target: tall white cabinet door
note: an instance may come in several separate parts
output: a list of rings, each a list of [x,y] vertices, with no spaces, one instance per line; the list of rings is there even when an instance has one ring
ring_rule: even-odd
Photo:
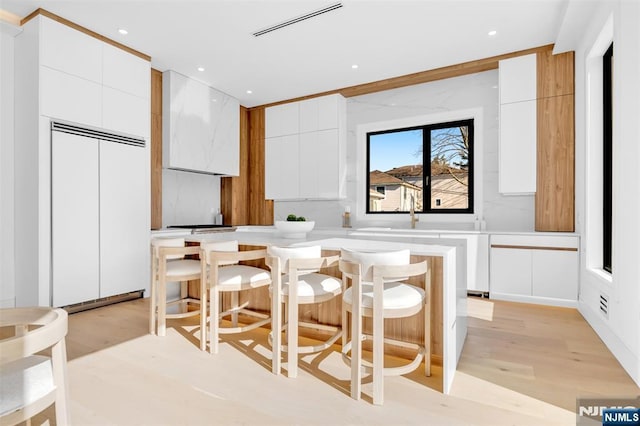
[[[502,105],[500,107],[499,173],[499,191],[503,193],[522,194],[536,192],[536,146],[537,141],[536,114],[536,100]]]
[[[299,198],[299,150],[298,135],[289,135],[280,137],[270,138],[265,140],[265,195],[266,199],[280,200],[289,199],[295,199]]]
[[[103,103],[102,127],[108,130],[125,133],[131,135],[148,138],[150,135],[150,124],[149,101],[139,97],[114,89],[107,87],[102,87]]]
[[[491,255],[490,284],[490,292],[495,293],[521,295],[525,295],[530,296],[532,291],[531,277],[532,273],[531,250],[522,249],[491,248]]]
[[[51,153],[52,169],[52,282],[53,306],[57,307],[97,299],[99,295],[99,272],[100,268],[99,233],[98,140],[59,132],[52,132],[52,149]]]
[[[265,109],[265,137],[269,138],[295,134],[299,133],[299,102],[292,102],[274,106]]]
[[[532,292],[533,296],[548,297],[574,301],[578,300],[578,251],[552,250],[533,250],[533,277]]]
[[[318,136],[317,145],[317,157],[313,160],[316,166],[317,176],[317,186],[316,197],[321,198],[336,198],[339,196],[340,176],[340,159],[338,158],[339,150],[339,140],[338,129],[333,129],[316,132]]]
[[[149,151],[145,148],[110,142],[100,141],[100,250],[101,258],[100,281],[100,297],[106,297],[147,288],[149,279],[149,236],[150,222],[149,167]]]
[[[319,132],[312,132],[310,133],[304,133],[299,135],[299,194],[300,198],[317,198],[319,193],[319,188],[320,180],[319,171],[325,162],[322,159],[322,147],[319,141]]]
[[[102,80],[102,42],[95,38],[54,20],[42,16],[35,19],[40,19],[41,28],[40,41],[41,45],[40,52],[40,64],[48,67],[101,84]]]

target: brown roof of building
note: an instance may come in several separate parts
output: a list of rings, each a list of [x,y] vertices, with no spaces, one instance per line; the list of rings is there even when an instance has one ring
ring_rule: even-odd
[[[405,165],[388,170],[386,173],[398,178],[405,177],[418,177],[423,175],[423,165]],[[431,163],[431,172],[432,176],[448,174],[452,173],[456,175],[467,174],[468,170],[450,167],[444,164],[436,163]]]
[[[370,171],[369,183],[371,186],[378,185],[402,185],[417,189],[421,189],[420,188],[410,183],[397,178],[387,173],[378,170]]]
[[[389,184],[400,185],[404,182],[402,180],[387,173],[378,170],[370,171],[369,181],[370,185],[374,185]]]
[[[385,172],[396,177],[406,176],[417,177],[422,176],[423,172],[423,167],[421,163],[416,165],[407,165],[394,168]]]

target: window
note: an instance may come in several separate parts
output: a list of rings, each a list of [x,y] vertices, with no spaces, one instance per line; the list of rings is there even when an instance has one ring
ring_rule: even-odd
[[[406,128],[372,132],[367,133],[367,175],[368,213],[408,213],[412,206],[418,213],[473,213],[473,152],[474,124],[473,119]],[[380,192],[385,195],[383,200],[374,200],[375,192]],[[382,186],[386,192],[379,191]]]
[[[614,62],[613,51],[613,44],[611,44],[603,56],[603,269],[610,273],[612,272],[612,162],[612,138],[613,116],[613,82],[612,78]]]
[[[383,186],[377,186],[375,190],[381,194],[384,195],[385,193],[385,187]]]

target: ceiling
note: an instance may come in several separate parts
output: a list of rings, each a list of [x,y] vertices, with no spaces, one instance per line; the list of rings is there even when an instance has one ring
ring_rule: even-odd
[[[171,69],[204,82],[239,99],[242,105],[249,107],[370,82],[553,43],[558,35],[568,0],[409,0],[343,0],[341,8],[257,37],[251,33],[339,2],[336,0],[292,0],[126,1],[82,0],[68,1],[46,0],[0,0],[0,8],[22,17],[40,7],[151,56],[153,67],[162,71]],[[121,27],[128,31],[127,35],[118,34]],[[498,31],[496,35],[487,35],[492,30]]]

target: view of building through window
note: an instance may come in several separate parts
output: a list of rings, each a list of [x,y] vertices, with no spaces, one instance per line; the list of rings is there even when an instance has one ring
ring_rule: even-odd
[[[465,213],[472,213],[473,151],[473,119],[463,121],[369,133],[367,137],[368,161],[368,213],[410,212],[412,205],[416,212]],[[424,170],[425,158],[430,166]]]

